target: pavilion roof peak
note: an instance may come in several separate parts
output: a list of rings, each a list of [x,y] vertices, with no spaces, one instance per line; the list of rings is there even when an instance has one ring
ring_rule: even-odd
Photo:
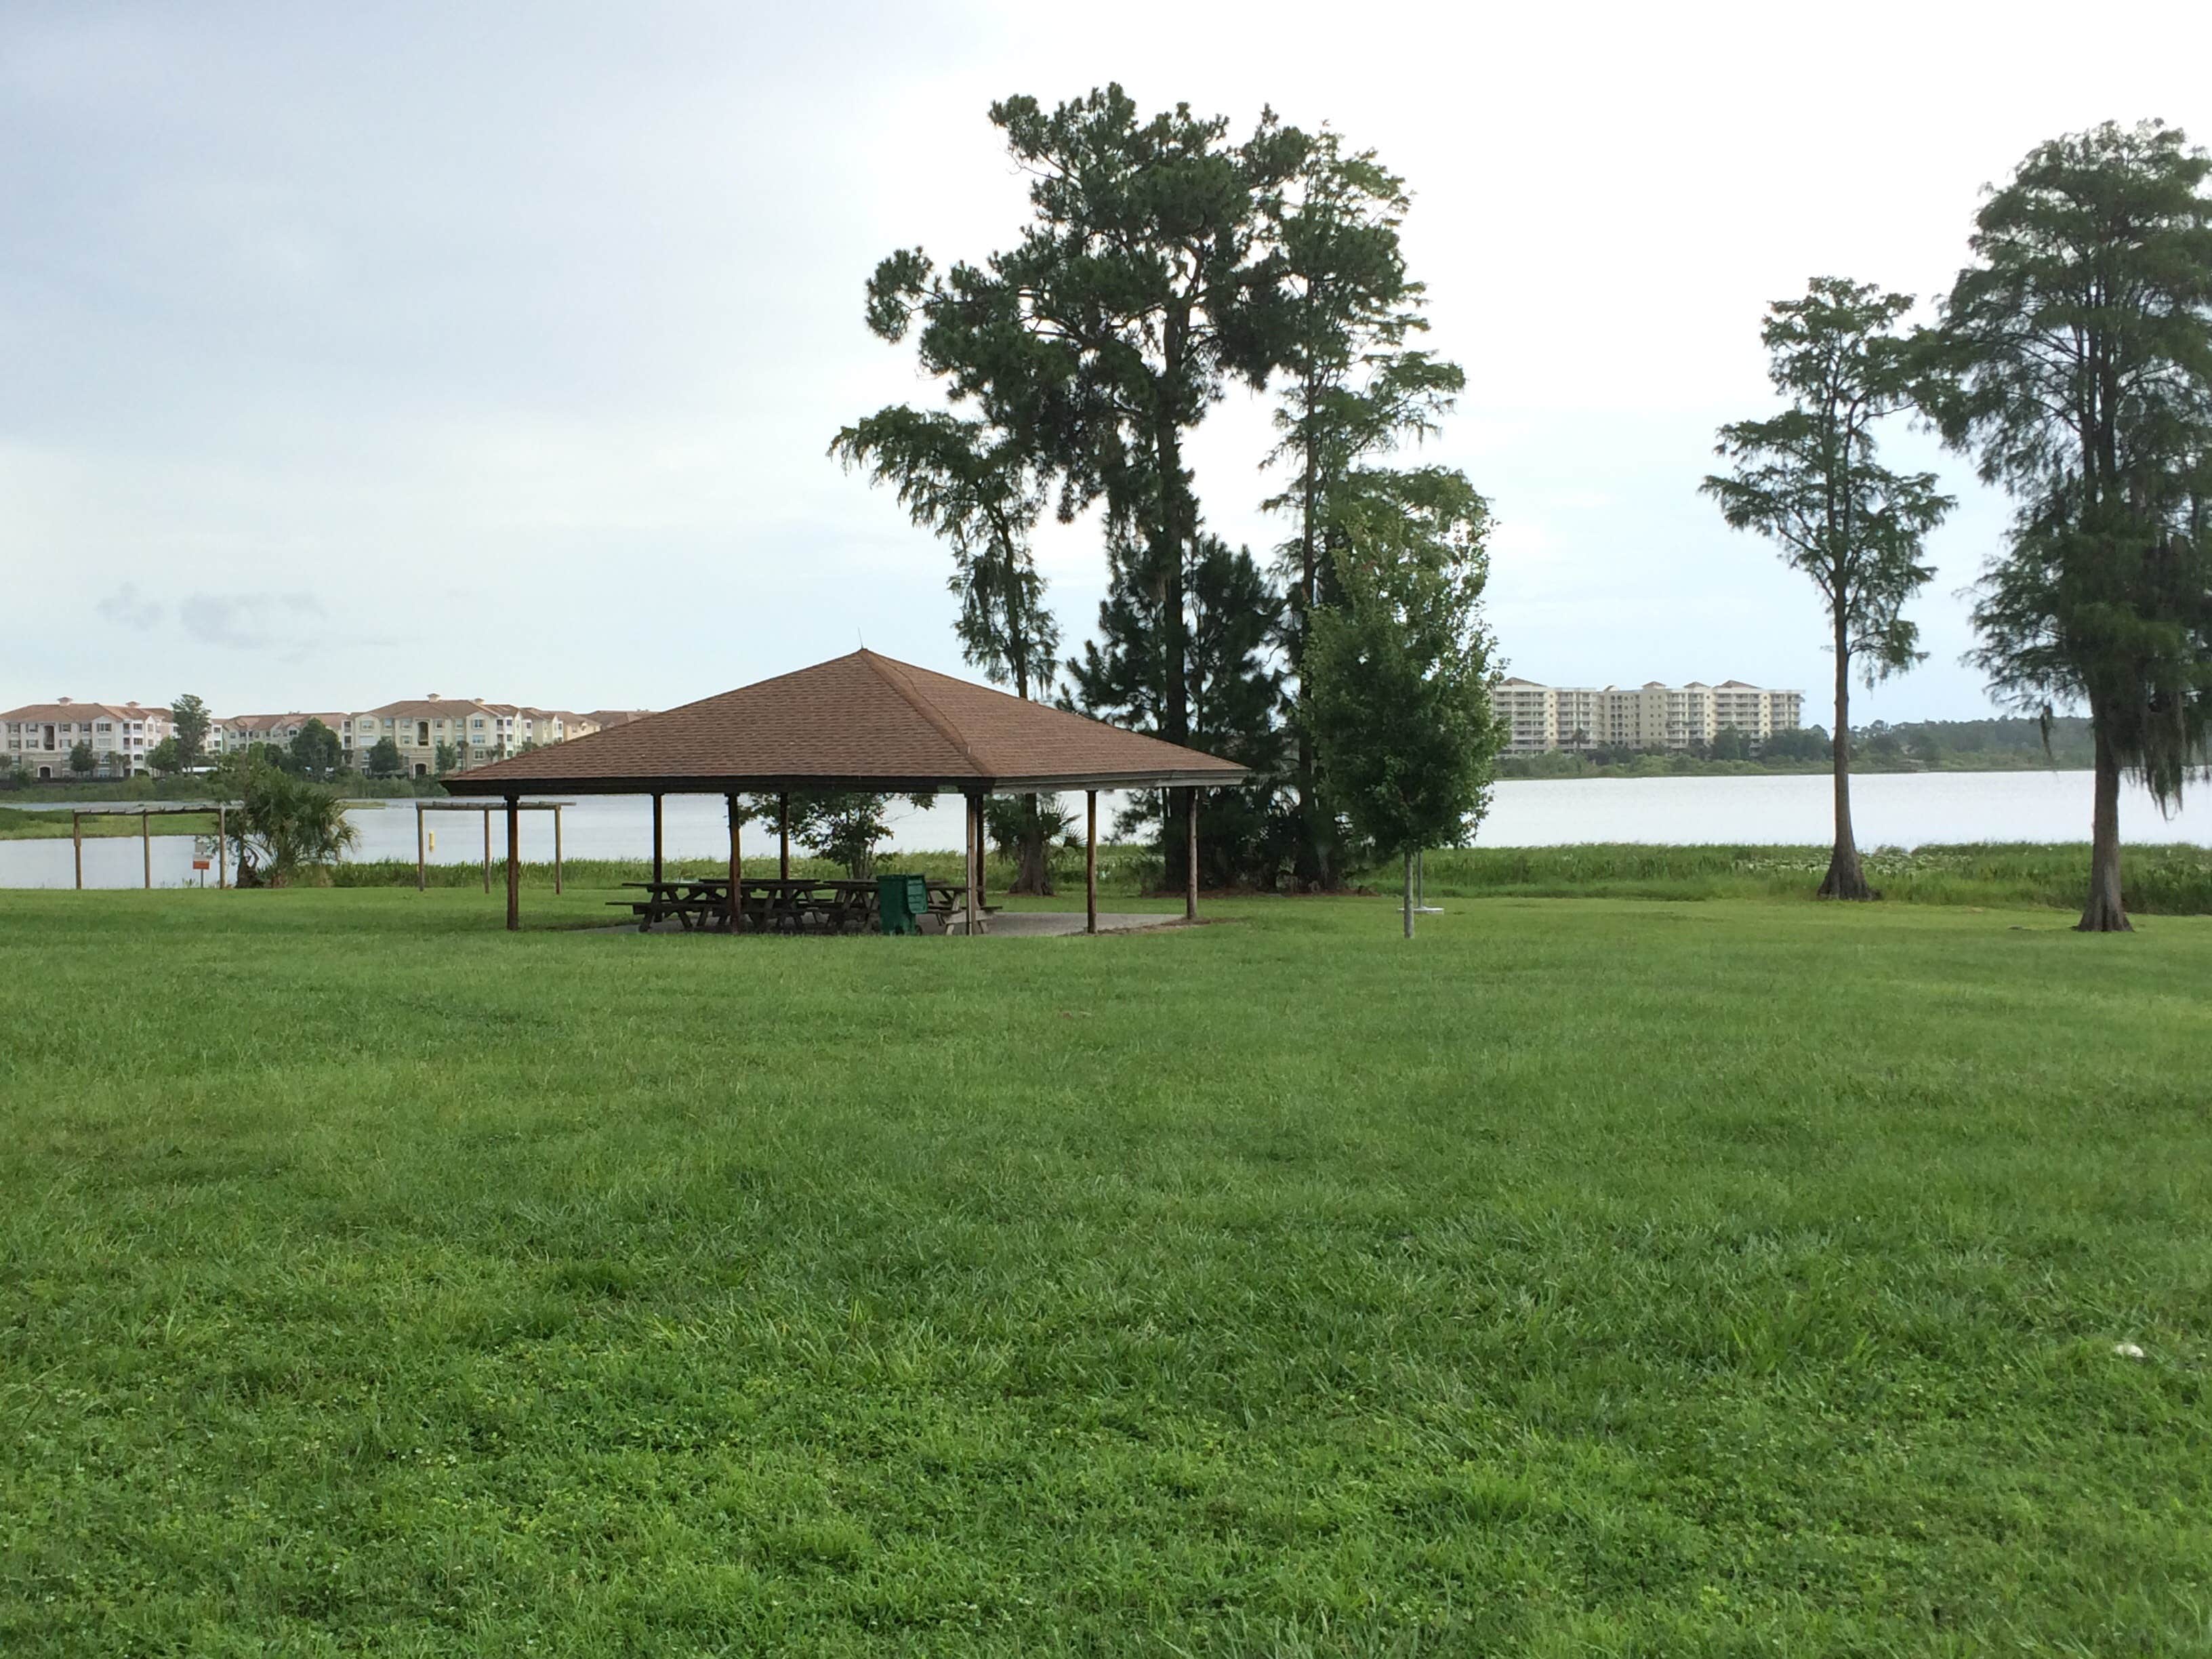
[[[542,791],[702,793],[859,788],[884,793],[1235,784],[1246,769],[1212,756],[862,648],[853,653],[447,778],[447,788],[463,795]]]

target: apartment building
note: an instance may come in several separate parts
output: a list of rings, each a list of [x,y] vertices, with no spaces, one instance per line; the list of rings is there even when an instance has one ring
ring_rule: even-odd
[[[436,774],[441,749],[450,747],[455,770],[599,730],[604,722],[599,715],[464,698],[443,698],[434,693],[428,698],[398,701],[366,712],[304,711],[210,717],[204,750],[210,757],[244,751],[259,744],[287,749],[312,720],[337,733],[346,763],[363,766],[380,738],[392,737],[400,753],[403,771],[417,776]],[[65,697],[0,713],[0,771],[21,765],[36,778],[59,780],[71,775],[69,757],[80,742],[90,744],[98,776],[118,776],[145,773],[148,753],[174,732],[167,707],[77,702]],[[633,711],[618,711],[611,717],[616,723],[637,717]]]
[[[1561,749],[1577,751],[1601,748],[1682,750],[1710,743],[1723,730],[1741,732],[1754,743],[1801,725],[1802,693],[1767,689],[1732,679],[1715,687],[1698,681],[1674,688],[1654,681],[1638,687],[1559,688],[1515,678],[1503,681],[1495,697],[1498,711],[1510,728],[1507,753],[1525,755]]]
[[[207,745],[210,753],[239,752],[261,744],[286,749],[311,720],[319,720],[335,732],[348,716],[337,713],[294,711],[283,714],[234,715],[211,720]]]
[[[382,738],[391,738],[398,751],[403,772],[416,777],[438,775],[441,750],[450,750],[453,769],[465,769],[532,747],[543,746],[599,729],[597,723],[583,714],[468,698],[447,698],[434,693],[426,698],[398,701],[345,718],[336,726],[349,761],[366,767],[371,752]]]
[[[597,722],[580,714],[506,704],[486,704],[501,723],[499,729],[507,736],[509,752],[532,746],[544,746],[599,728]]]
[[[0,713],[0,766],[23,768],[37,779],[59,779],[72,775],[69,758],[80,743],[88,744],[95,762],[94,775],[123,776],[146,772],[146,755],[173,732],[168,708],[128,703],[82,702],[64,696],[52,703],[27,705]]]

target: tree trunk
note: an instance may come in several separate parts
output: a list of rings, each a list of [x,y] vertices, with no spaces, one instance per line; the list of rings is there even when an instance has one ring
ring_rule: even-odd
[[[1307,688],[1304,678],[1304,656],[1317,594],[1318,558],[1316,525],[1319,496],[1318,461],[1314,408],[1319,392],[1310,374],[1303,389],[1305,424],[1303,459],[1300,571],[1292,601],[1290,666],[1299,685],[1292,714],[1297,726],[1297,824],[1292,858],[1295,884],[1304,890],[1322,890],[1331,885],[1331,874],[1319,820],[1322,811],[1316,777],[1316,749],[1311,734]]]
[[[1019,798],[1025,821],[1017,843],[1017,873],[1008,892],[1019,895],[1051,896],[1054,892],[1047,840],[1039,810],[1039,797],[1032,794]],[[1018,589],[1012,579],[1012,560],[1008,558],[1007,613],[1010,619],[1011,655],[1018,698],[1029,702],[1030,691],[1027,655],[1023,645],[1027,624],[1018,614],[1015,598]],[[1002,545],[1011,545],[1011,536],[1002,530]]]
[[[1039,809],[1039,796],[1030,795],[1020,798],[1025,818],[1017,846],[1017,872],[1007,891],[1018,895],[1051,896],[1054,893],[1050,868],[1048,841]]]
[[[2095,751],[2091,872],[2087,901],[2077,929],[2085,932],[2133,931],[2124,908],[2118,819],[2120,767],[2093,705]]]
[[[1850,901],[1869,901],[1879,896],[1866,881],[1856,849],[1851,815],[1850,787],[1850,699],[1848,637],[1844,623],[1838,619],[1835,632],[1834,738],[1832,747],[1833,811],[1833,843],[1830,865],[1816,897]]]
[[[1188,325],[1188,312],[1170,310],[1164,319],[1163,364],[1154,416],[1155,465],[1158,470],[1159,547],[1155,550],[1156,574],[1162,586],[1159,616],[1163,632],[1162,738],[1175,744],[1188,744],[1190,738],[1184,563],[1193,526],[1188,523],[1188,492],[1181,462],[1177,412]],[[1170,889],[1182,884],[1188,875],[1187,851],[1171,832],[1164,847],[1165,870]],[[1170,791],[1170,815],[1191,810],[1195,799],[1189,791]]]

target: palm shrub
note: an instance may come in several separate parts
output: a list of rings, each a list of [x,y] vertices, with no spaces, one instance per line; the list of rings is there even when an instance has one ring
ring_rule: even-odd
[[[240,766],[231,774],[242,806],[233,820],[239,885],[280,887],[293,884],[309,872],[321,872],[359,844],[359,830],[346,819],[339,793],[258,760]]]

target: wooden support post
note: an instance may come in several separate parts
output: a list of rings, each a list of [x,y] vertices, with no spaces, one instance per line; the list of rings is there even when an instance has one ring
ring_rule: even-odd
[[[652,879],[658,884],[664,879],[664,844],[663,797],[659,793],[652,794]]]
[[[790,877],[790,825],[789,793],[786,792],[779,795],[779,878],[787,881]]]
[[[142,850],[143,863],[143,886],[146,890],[151,890],[150,836],[150,814],[142,808]]]
[[[507,927],[508,931],[519,931],[519,884],[520,881],[519,834],[520,812],[519,798],[511,794],[506,798],[507,853],[506,887],[507,890]]]
[[[218,824],[217,845],[216,855],[219,891],[227,886],[227,805],[219,801],[217,809]]]
[[[491,851],[491,807],[487,802],[483,809],[483,890],[488,896],[490,892]]]
[[[1186,792],[1187,844],[1186,919],[1194,921],[1197,916],[1199,882],[1198,866],[1198,789],[1194,787]]]
[[[966,932],[970,938],[977,933],[980,916],[978,832],[981,814],[980,794],[970,793],[965,796],[967,808],[965,897]]]
[[[1086,900],[1086,933],[1094,935],[1097,933],[1097,791],[1092,789],[1086,791],[1086,817],[1087,823],[1085,872]]]
[[[562,806],[556,803],[553,808],[554,849],[554,877],[556,895],[560,896],[563,890]]]
[[[80,813],[73,808],[72,812],[72,834],[75,853],[76,889],[82,891],[83,886],[82,873],[82,841]]]
[[[736,932],[739,918],[745,914],[745,880],[738,855],[737,809],[737,796],[725,796],[730,805],[730,931]]]
[[[417,838],[417,891],[427,890],[426,863],[426,836],[425,809],[418,800],[416,808]]]

